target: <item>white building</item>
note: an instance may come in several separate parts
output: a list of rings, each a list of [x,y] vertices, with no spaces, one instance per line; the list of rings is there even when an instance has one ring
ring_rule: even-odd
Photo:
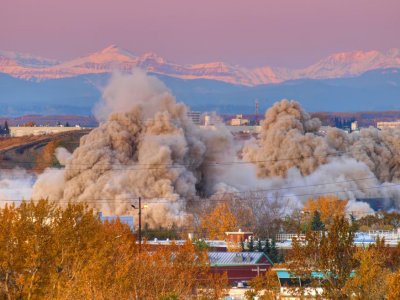
[[[82,130],[83,128],[79,126],[71,127],[49,126],[38,126],[28,127],[23,126],[19,127],[9,127],[10,131],[10,136],[14,137],[29,136],[34,136],[52,134],[71,131]]]
[[[396,121],[383,121],[377,122],[377,128],[383,130],[383,129],[394,128],[400,128],[400,120]]]
[[[236,115],[236,118],[231,119],[230,124],[232,126],[240,126],[247,125],[251,122],[247,119],[244,119],[242,114],[238,114],[240,115]]]
[[[357,121],[353,121],[351,124],[351,131],[357,131],[359,129],[358,126],[358,122]]]

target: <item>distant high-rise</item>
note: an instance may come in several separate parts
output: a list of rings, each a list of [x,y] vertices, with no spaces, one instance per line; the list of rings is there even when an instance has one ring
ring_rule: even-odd
[[[200,119],[201,115],[201,113],[199,112],[189,111],[188,110],[187,115],[192,121],[195,125],[200,125],[201,123]]]

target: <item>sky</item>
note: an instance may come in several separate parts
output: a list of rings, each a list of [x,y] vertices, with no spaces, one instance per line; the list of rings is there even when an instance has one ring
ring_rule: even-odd
[[[222,61],[249,67],[266,65],[288,67],[300,67],[308,65],[330,54],[343,51],[364,50],[387,50],[391,48],[400,48],[400,0],[395,0],[0,0],[0,50],[8,50],[29,53],[46,57],[66,60],[102,49],[111,44],[115,44],[134,53],[155,52],[169,60],[179,63],[201,63],[213,61]]]

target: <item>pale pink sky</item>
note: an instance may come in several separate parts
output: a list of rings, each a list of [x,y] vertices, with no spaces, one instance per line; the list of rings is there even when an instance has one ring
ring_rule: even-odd
[[[60,59],[66,59],[92,52],[114,43],[137,54],[152,50],[170,60],[180,63],[196,63],[220,60],[247,66],[264,65],[295,67],[307,65],[333,52],[355,50],[385,50],[400,46],[400,0],[0,0],[0,49],[24,52]]]

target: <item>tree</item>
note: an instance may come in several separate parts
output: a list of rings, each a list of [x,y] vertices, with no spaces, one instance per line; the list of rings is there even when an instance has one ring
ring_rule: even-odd
[[[355,270],[354,276],[347,281],[344,288],[348,295],[352,295],[356,299],[384,299],[387,288],[387,276],[391,273],[384,265],[384,261],[382,258],[382,253],[376,248],[372,247],[368,249],[359,249],[355,254],[355,259],[359,262],[359,266]]]
[[[350,220],[352,228],[352,230],[355,231],[353,232],[358,231],[359,227],[358,223],[354,214],[352,213],[354,212],[350,213]]]
[[[42,152],[37,155],[35,165],[36,163],[36,168],[39,172],[49,167],[57,167],[60,165],[55,155],[55,152],[59,144],[59,141],[54,140],[49,142],[46,146],[44,146]]]
[[[200,251],[209,249],[209,246],[206,241],[199,239],[194,241],[194,244],[197,250],[201,250]]]
[[[269,258],[270,256],[271,247],[269,239],[267,239],[266,238],[265,243],[263,250],[264,254],[268,256]]]
[[[303,210],[306,212],[312,212],[317,211],[320,213],[320,217],[322,221],[325,225],[330,225],[335,217],[340,217],[345,216],[345,212],[348,200],[342,200],[335,196],[326,195],[328,196],[322,196],[315,199],[309,199],[305,204]]]
[[[278,250],[276,246],[276,242],[275,238],[272,238],[271,242],[269,255],[268,255],[270,259],[271,259],[273,263],[275,263],[279,262],[279,254]]]
[[[301,241],[295,238],[293,240],[292,249],[287,260],[289,268],[295,276],[313,281],[315,279],[310,276],[313,271],[320,271],[323,277],[322,284],[324,288],[324,295],[330,299],[342,299],[347,297],[343,289],[352,272],[356,266],[357,262],[353,255],[356,251],[356,247],[353,242],[354,240],[354,233],[350,225],[344,216],[336,216],[331,225],[326,232],[321,232],[309,231],[306,233],[305,240]]]
[[[227,282],[225,275],[211,274],[206,250],[199,250],[190,242],[182,246],[175,245],[149,250],[146,245],[142,245],[143,251],[139,253],[135,238],[128,225],[122,224],[119,220],[102,223],[96,214],[84,204],[69,204],[62,208],[46,200],[35,202],[22,202],[19,207],[7,205],[0,209],[0,299],[175,299],[199,298],[204,299],[217,299],[222,296]]]
[[[395,300],[400,299],[400,270],[397,271],[397,272],[390,274],[387,278],[387,294],[386,296],[388,300]]]
[[[256,246],[257,252],[263,252],[263,249],[262,242],[259,238],[257,242],[257,248]]]
[[[311,229],[314,231],[323,231],[325,229],[325,225],[324,224],[321,220],[321,216],[319,211],[317,209],[313,214],[313,218],[311,224]]]
[[[212,239],[225,239],[225,232],[235,230],[237,229],[237,220],[231,210],[228,204],[224,202],[217,205],[210,214],[203,216],[201,223],[202,228],[205,233],[207,238]]]
[[[248,244],[248,250],[249,252],[253,252],[255,250],[254,239],[252,235],[249,239]]]
[[[245,292],[246,299],[254,299],[256,298],[262,300],[272,300],[276,299],[279,291],[280,286],[276,272],[270,269],[264,275],[256,277],[249,282],[250,288],[252,288]]]
[[[9,134],[10,136],[10,131],[9,126],[7,120],[6,120],[4,124],[3,133],[3,134],[8,136]]]
[[[32,121],[30,121],[26,122],[23,126],[28,127],[35,127],[36,125],[36,123]]]
[[[241,252],[245,252],[246,251],[245,244],[243,239],[241,239],[240,242],[240,246]]]

